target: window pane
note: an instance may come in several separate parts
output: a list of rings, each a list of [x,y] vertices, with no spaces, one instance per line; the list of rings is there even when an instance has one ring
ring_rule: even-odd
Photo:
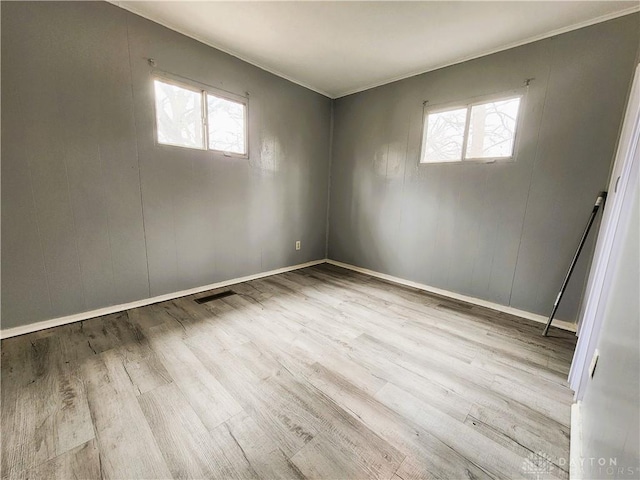
[[[516,123],[521,98],[512,98],[473,106],[471,112],[468,141],[465,158],[491,158],[510,157],[513,153]]]
[[[465,127],[467,108],[446,111],[428,114],[426,122],[426,140],[422,160],[423,163],[428,162],[441,162],[460,161],[462,156],[462,150]]]
[[[245,105],[240,103],[217,97],[209,94],[207,96],[209,147],[210,149],[241,154],[245,154]]]
[[[202,93],[183,88],[167,83],[155,79],[156,116],[158,143],[204,149],[203,139],[202,106]]]

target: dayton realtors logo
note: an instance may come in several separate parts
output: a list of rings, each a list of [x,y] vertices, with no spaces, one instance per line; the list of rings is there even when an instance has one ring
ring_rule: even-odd
[[[603,457],[579,457],[569,461],[565,458],[559,457],[557,462],[557,466],[552,462],[552,458],[547,453],[539,451],[535,453],[531,452],[528,457],[523,460],[522,469],[525,474],[536,480],[541,480],[549,477],[554,468],[572,472],[580,477],[585,476],[597,478],[607,477],[626,478],[640,478],[640,466],[631,467],[619,465],[616,457],[607,458]]]
[[[612,477],[613,478],[638,478],[640,471],[640,466],[626,466],[618,464],[618,457],[612,457],[608,458],[602,457],[579,457],[569,462],[569,469],[580,477],[587,476],[594,478]],[[564,468],[568,463],[565,458],[559,458],[559,465]]]

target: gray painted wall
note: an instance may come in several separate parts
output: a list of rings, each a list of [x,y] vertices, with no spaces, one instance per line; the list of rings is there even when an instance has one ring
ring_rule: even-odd
[[[636,166],[628,192],[633,206],[628,218],[621,218],[615,237],[620,236],[620,258],[616,265],[611,266],[613,273],[610,295],[604,306],[604,319],[598,342],[600,356],[594,376],[587,386],[581,406],[581,416],[583,425],[581,450],[585,460],[582,466],[577,465],[576,470],[582,474],[577,478],[640,478],[640,300],[638,296],[640,289],[640,191],[638,187],[638,160]],[[605,465],[600,465],[600,459],[604,459]],[[610,458],[617,464],[611,465]]]
[[[605,189],[640,39],[639,14],[635,14],[342,98],[335,102],[329,226],[329,258],[433,286],[540,314],[548,314],[599,190]],[[514,163],[419,165],[422,125],[423,100],[435,105],[521,88],[526,78],[534,78],[526,93]],[[562,302],[557,318],[572,320],[576,317],[594,238],[593,234]]]
[[[329,158],[333,150],[328,257],[423,283],[543,314],[548,312],[596,194],[606,183],[639,37],[637,14],[336,100],[332,128],[331,100],[104,2],[5,2],[2,6],[2,284],[2,329],[163,294],[325,257]],[[508,164],[418,166],[423,99],[432,105],[521,87],[524,79],[535,77],[527,93],[516,161]],[[250,160],[235,160],[211,153],[154,145],[153,97],[149,56],[155,59],[157,69],[240,94],[249,92]],[[567,319],[575,316],[588,264],[582,259],[558,316]],[[298,253],[292,247],[299,238],[304,248]]]
[[[2,2],[2,329],[213,283],[227,279],[324,258],[328,185],[331,100],[105,2]],[[249,93],[250,160],[232,159],[206,152],[154,145],[153,94],[148,56],[154,58],[159,69],[239,94]],[[302,251],[295,252],[294,241],[302,240]]]

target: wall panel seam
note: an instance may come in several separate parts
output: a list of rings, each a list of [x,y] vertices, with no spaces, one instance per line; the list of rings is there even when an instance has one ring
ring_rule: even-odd
[[[127,49],[129,64],[129,73],[132,111],[133,117],[133,126],[135,139],[136,157],[136,164],[138,168],[138,183],[140,194],[140,200],[142,225],[145,249],[145,257],[147,273],[147,286],[148,296],[151,297],[151,288],[149,266],[147,237],[144,210],[144,203],[142,191],[142,185],[139,150],[139,139],[137,130],[136,115],[136,111],[134,98],[133,77],[133,71],[131,55],[130,35],[129,26],[129,19],[128,15],[125,15],[126,35]]]
[[[512,299],[516,274],[520,260],[520,256],[522,243],[529,205],[531,192],[536,164],[539,158],[539,141],[546,109],[549,85],[553,68],[553,62],[555,51],[555,42],[551,39],[552,50],[549,61],[549,68],[544,87],[544,99],[542,103],[542,109],[540,115],[540,119],[537,126],[537,131],[535,143],[535,152],[530,171],[525,208],[523,213],[516,257],[516,262],[514,266],[513,271],[509,295],[508,305],[512,307]]]

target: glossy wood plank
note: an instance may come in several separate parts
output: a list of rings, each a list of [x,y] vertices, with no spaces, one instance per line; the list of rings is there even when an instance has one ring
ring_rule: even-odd
[[[550,338],[541,337],[539,324],[327,265],[322,265],[232,286],[233,295],[200,305],[194,301],[211,291],[2,341],[2,479],[52,478],[371,478],[400,480],[456,478],[529,478],[521,468],[529,457],[543,451],[554,465],[539,478],[569,478],[563,467],[568,459],[571,394],[565,376],[575,344],[574,335],[553,329]]]
[[[282,451],[249,415],[241,413],[225,422],[230,434],[239,446],[254,470],[260,478],[271,479],[301,479],[305,477],[296,466],[286,456]]]
[[[240,451],[239,447],[224,425],[222,426],[223,432],[209,432],[176,384],[169,384],[158,388],[139,397],[139,402],[173,478],[257,478],[257,476]]]
[[[490,441],[478,431],[452,419],[394,385],[389,384],[376,394],[376,399],[401,415],[410,417],[426,430],[431,432],[445,443],[456,450],[471,462],[480,465],[492,475],[498,478],[526,478],[525,473],[519,470],[522,465],[522,457],[498,443]],[[544,471],[538,478],[557,478],[549,472],[547,476]]]
[[[313,375],[310,380],[314,386],[324,392],[343,408],[351,412],[367,425],[378,435],[408,455],[397,471],[404,479],[423,478],[491,478],[481,468],[461,455],[457,451],[417,424],[413,419],[402,416],[377,400],[374,396],[355,388],[342,376],[325,368],[321,364],[316,364]]]
[[[167,478],[171,476],[150,428],[137,401],[135,388],[127,374],[121,359],[115,351],[109,350],[86,360],[81,369],[86,382],[88,399],[99,450],[102,477],[111,479],[130,478]]]
[[[96,441],[92,440],[87,442],[47,461],[38,465],[19,471],[15,472],[10,476],[4,476],[3,478],[10,478],[18,480],[29,480],[42,479],[57,480],[80,479],[93,479],[102,477],[99,453]]]
[[[2,356],[2,451],[3,475],[14,470],[23,470],[40,464],[95,438],[83,382],[77,370],[65,361],[60,340],[56,335],[34,335],[16,338],[13,342],[3,343]]]
[[[176,334],[165,325],[161,325],[149,334],[152,347],[175,382],[186,396],[189,403],[196,412],[207,428],[211,430],[215,428],[242,411],[240,404],[234,399],[218,380],[205,369],[202,362]]]

